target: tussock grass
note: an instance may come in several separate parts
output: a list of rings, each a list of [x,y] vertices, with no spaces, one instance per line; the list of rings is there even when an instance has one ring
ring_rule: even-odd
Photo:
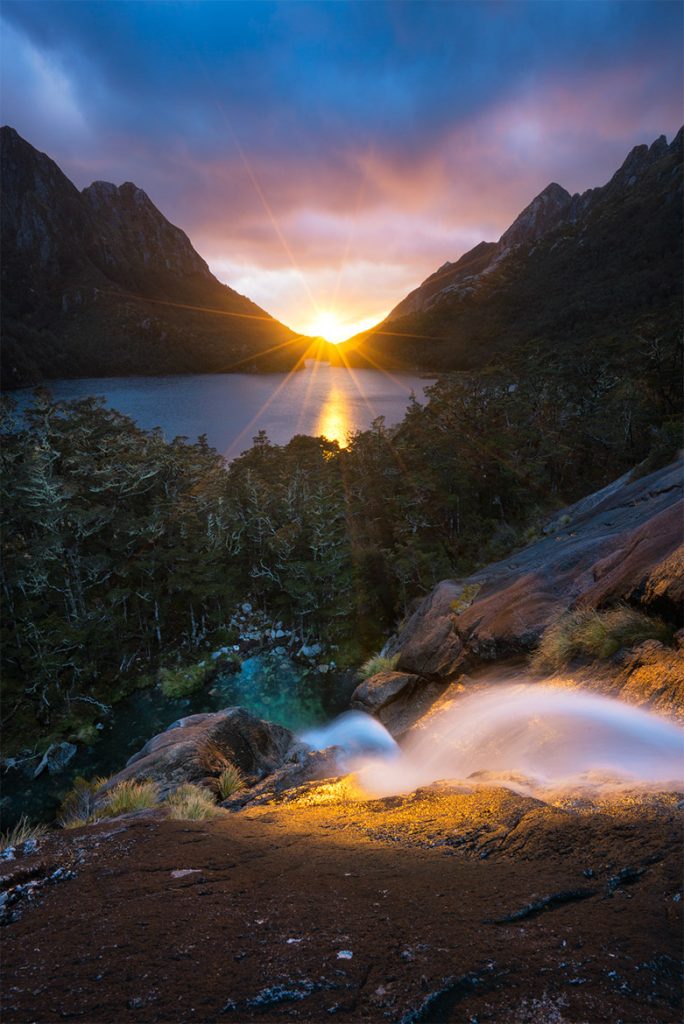
[[[103,810],[103,816],[110,817],[155,806],[158,802],[158,789],[156,784],[149,780],[138,781],[134,780],[126,780],[119,783],[106,794],[106,804]]]
[[[235,765],[231,764],[222,770],[218,778],[218,793],[220,801],[226,799],[244,787],[244,781],[240,771]]]
[[[0,850],[4,850],[8,847],[18,847],[31,840],[37,840],[46,835],[48,830],[46,825],[40,823],[36,824],[32,824],[26,816],[22,815],[14,827],[0,834]]]
[[[158,793],[156,784],[150,781],[125,780],[119,783],[106,793],[100,792],[109,779],[105,777],[96,777],[90,780],[77,777],[71,790],[63,800],[57,819],[62,828],[76,828],[113,816],[154,806],[158,803]]]
[[[557,670],[582,657],[604,660],[613,656],[618,650],[635,646],[647,640],[657,640],[666,644],[672,642],[672,629],[660,619],[651,617],[625,605],[606,610],[580,609],[568,613],[547,628],[532,659],[533,668],[547,670]]]
[[[77,776],[74,780],[72,788],[63,799],[56,819],[62,828],[76,828],[89,823],[101,816],[96,807],[96,799],[101,789],[108,781],[107,777],[97,776],[90,780]]]
[[[373,656],[363,663],[359,669],[359,676],[363,679],[367,679],[380,672],[387,671],[393,671],[397,666],[399,659],[398,653],[389,657],[378,654]]]
[[[197,758],[201,766],[208,775],[217,775],[227,769],[234,767],[232,762],[224,750],[218,743],[211,739],[204,739],[198,744],[197,751]]]
[[[205,789],[187,782],[178,787],[176,791],[167,798],[166,803],[169,810],[169,815],[172,819],[183,820],[196,820],[212,818],[226,813],[215,804],[210,793]]]

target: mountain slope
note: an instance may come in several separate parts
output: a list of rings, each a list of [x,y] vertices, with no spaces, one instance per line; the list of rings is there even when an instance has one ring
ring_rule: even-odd
[[[446,263],[397,305],[379,327],[348,342],[350,358],[427,369],[465,369],[561,354],[571,360],[600,351],[605,356],[616,347],[627,353],[638,335],[663,336],[678,331],[681,322],[682,211],[682,130],[669,146],[663,135],[651,146],[636,146],[607,185],[573,196],[554,182],[532,201],[496,243],[481,243],[454,263]]]
[[[98,181],[79,192],[49,157],[36,150],[9,127],[0,129],[2,156],[2,230],[3,384],[13,386],[52,377],[146,373],[213,372],[234,367],[278,368],[293,365],[308,344],[245,297],[217,281],[182,230],[169,223],[144,192],[129,181],[120,186]],[[261,354],[285,343],[285,347],[266,355]]]

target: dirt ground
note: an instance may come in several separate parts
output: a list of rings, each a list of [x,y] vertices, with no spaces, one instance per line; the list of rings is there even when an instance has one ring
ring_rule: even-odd
[[[3,1022],[175,1022],[313,1021],[473,1024],[561,1024],[565,1022],[663,1024],[682,1020],[681,957],[681,815],[675,795],[625,796],[592,804],[570,799],[554,807],[498,787],[460,793],[436,786],[408,797],[364,802],[345,783],[308,785],[286,800],[250,808],[209,821],[171,821],[149,812],[47,837],[34,854],[1,864],[9,894],[3,940]]]

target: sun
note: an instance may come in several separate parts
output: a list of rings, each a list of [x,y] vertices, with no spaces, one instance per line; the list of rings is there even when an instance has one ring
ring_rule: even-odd
[[[350,329],[349,324],[343,321],[338,314],[332,311],[321,311],[316,316],[309,324],[307,328],[307,333],[317,337],[321,337],[334,344],[338,344],[348,338],[352,332]]]

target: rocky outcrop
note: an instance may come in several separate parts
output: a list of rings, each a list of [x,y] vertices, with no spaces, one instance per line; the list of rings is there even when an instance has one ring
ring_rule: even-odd
[[[301,748],[291,731],[281,726],[257,718],[241,707],[232,707],[219,712],[193,715],[180,719],[163,732],[150,739],[127,763],[125,768],[110,779],[103,792],[123,781],[148,779],[158,783],[161,798],[185,782],[199,784],[219,775],[224,759],[238,767],[248,784],[254,784],[280,767]]]
[[[624,601],[680,624],[684,605],[684,548],[682,544],[684,459],[675,463],[635,480],[625,476],[597,494],[597,500],[586,499],[560,513],[540,540],[461,581],[446,580],[437,585],[385,646],[384,653],[396,657],[397,673],[381,673],[362,683],[353,696],[356,705],[377,716],[391,732],[404,731],[413,706],[425,709],[459,676],[503,660],[519,659],[533,650],[545,628],[566,611],[579,607],[601,608]],[[641,690],[645,702],[671,707],[683,697],[684,671],[680,653],[659,646],[642,645],[635,654],[636,661],[609,676],[608,689],[623,690],[627,700]],[[658,697],[658,680],[662,680],[663,693]]]
[[[447,579],[437,585],[402,626],[397,637],[392,639],[386,646],[383,653],[389,656],[397,656],[396,668],[426,678],[445,678],[454,673],[461,659],[463,644],[454,629],[453,604],[461,597],[465,585]]]
[[[351,699],[352,708],[374,715],[395,738],[401,737],[427,710],[442,692],[445,686],[442,682],[427,680],[418,675],[405,672],[386,671],[378,673],[361,683],[354,692]]]
[[[644,706],[669,717],[684,720],[684,650],[666,646],[653,640],[642,643],[628,654],[621,665],[605,667],[603,679],[579,679],[610,696],[615,696],[632,704]]]

